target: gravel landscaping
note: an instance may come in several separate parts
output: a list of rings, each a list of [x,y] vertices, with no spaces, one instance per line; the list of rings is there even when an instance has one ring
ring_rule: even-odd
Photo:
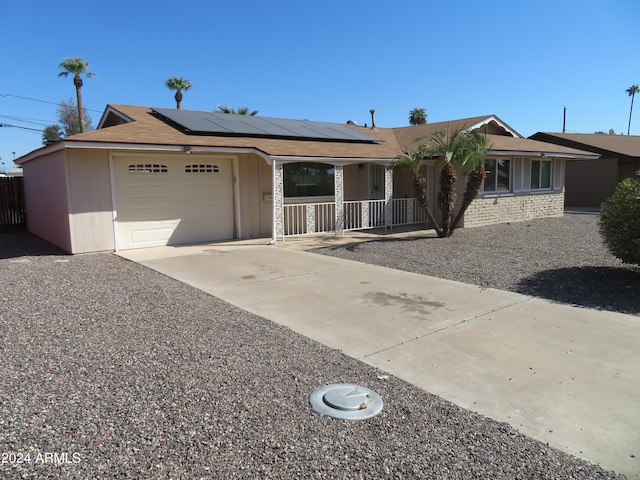
[[[562,217],[456,230],[451,238],[438,239],[432,231],[417,231],[402,238],[382,236],[380,240],[319,248],[314,252],[477,285],[483,287],[507,290],[575,305],[636,315],[640,314],[640,268],[623,263],[609,253],[598,231],[597,213],[567,213]]]
[[[202,292],[109,253],[70,256],[27,233],[0,234],[0,323],[4,334],[0,342],[0,477],[10,479],[127,478],[228,479],[604,479],[625,478],[520,434],[509,425],[469,412],[396,378]],[[568,293],[575,288],[594,296],[591,306],[638,313],[639,271],[621,265],[611,258],[593,233],[594,217],[589,215],[459,231],[446,241],[419,237],[323,249],[324,253],[500,288],[505,288],[571,302],[581,295]],[[307,400],[311,392],[327,383],[359,383],[381,394],[386,406],[377,417],[358,422],[330,419],[312,413]],[[612,281],[626,289],[612,296]],[[609,293],[595,296],[598,289]]]

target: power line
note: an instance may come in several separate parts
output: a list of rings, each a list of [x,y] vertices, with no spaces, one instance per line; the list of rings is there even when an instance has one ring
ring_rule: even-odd
[[[0,117],[8,119],[25,123],[29,123],[37,125],[40,124],[44,125],[48,125],[56,123],[55,121],[51,121],[47,120],[30,118],[26,117],[20,117],[5,115],[0,115]]]
[[[34,101],[42,103],[50,104],[58,106],[62,106],[62,103],[49,101],[27,97],[16,95],[5,93],[0,93],[0,97],[11,97],[18,98],[26,100]],[[84,107],[83,107],[85,110],[90,111],[101,113],[103,111],[91,109]]]
[[[4,123],[0,123],[0,127],[10,127],[23,129],[37,132],[42,133],[42,131],[41,129],[37,129],[26,127],[20,126]]]

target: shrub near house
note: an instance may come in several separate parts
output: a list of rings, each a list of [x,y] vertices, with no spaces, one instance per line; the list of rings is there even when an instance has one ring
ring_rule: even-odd
[[[640,265],[640,169],[632,177],[624,180],[618,184],[613,195],[603,203],[599,220],[600,232],[612,254],[626,263]]]

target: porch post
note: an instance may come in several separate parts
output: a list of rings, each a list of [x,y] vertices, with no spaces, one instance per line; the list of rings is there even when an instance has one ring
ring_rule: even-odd
[[[283,174],[283,164],[279,163],[274,159],[272,167],[273,177],[273,241],[274,244],[279,236],[284,238],[285,233],[284,224],[284,209]]]
[[[393,224],[393,203],[392,199],[393,193],[393,172],[390,166],[385,166],[385,176],[384,180],[385,184],[385,228],[391,228]]]
[[[335,203],[335,232],[344,231],[344,192],[343,169],[343,165],[334,165],[334,181]]]

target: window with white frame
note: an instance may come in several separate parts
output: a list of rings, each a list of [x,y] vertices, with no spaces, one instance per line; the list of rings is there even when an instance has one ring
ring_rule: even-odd
[[[298,162],[283,165],[283,184],[285,197],[302,197],[333,196],[335,193],[334,181],[335,169],[333,165],[318,163]]]
[[[532,190],[551,189],[552,165],[552,160],[546,160],[533,159],[531,162],[531,184],[530,186]]]
[[[485,164],[486,178],[485,178],[483,191],[486,193],[496,193],[509,192],[511,189],[511,161],[508,159],[485,159]]]

